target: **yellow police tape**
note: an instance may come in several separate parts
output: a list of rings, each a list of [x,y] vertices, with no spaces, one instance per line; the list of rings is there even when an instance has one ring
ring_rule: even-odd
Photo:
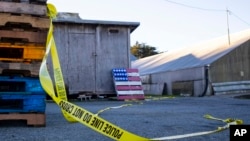
[[[103,112],[111,109],[116,109],[129,106],[132,106],[132,104],[123,104],[123,105],[112,107],[108,107],[104,109],[100,110],[95,114],[98,115]]]
[[[113,109],[117,109],[130,106],[135,105],[130,103],[136,103],[136,105],[141,104],[142,104],[144,103],[140,100],[134,99],[130,99],[132,100],[125,100],[123,101],[127,102],[131,104],[124,104],[119,106],[109,107],[108,107],[104,109],[99,110],[96,114],[96,115],[100,115],[99,114],[104,112],[105,111]],[[162,100],[166,99],[175,98],[172,96],[164,97],[160,97],[154,98],[151,96],[150,97],[146,97],[145,101],[151,101]]]
[[[221,127],[218,127],[216,130],[208,131],[194,133],[179,135],[164,137],[151,139],[154,140],[167,140],[178,139],[190,137],[205,135],[214,133],[222,131],[227,129],[231,126],[229,125],[236,125],[243,124],[243,121],[238,119],[230,119],[232,118],[222,119],[216,118],[212,116],[207,114],[208,115],[204,115],[204,117],[208,119],[221,121],[227,123],[227,124]]]
[[[61,109],[66,119],[71,122],[75,122],[76,121],[92,129],[97,132],[115,140],[126,141],[139,141],[160,140],[175,139],[200,135],[209,134],[223,130],[227,129],[230,124],[242,124],[237,120],[227,120],[230,121],[226,126],[218,128],[217,130],[212,131],[195,133],[191,134],[181,135],[166,137],[156,138],[150,139],[139,136],[123,129],[113,124],[98,116],[98,114],[94,114],[87,110],[83,108],[71,103],[67,101],[67,97],[63,78],[59,61],[57,53],[56,45],[53,37],[53,33],[52,18],[56,17],[56,13],[57,13],[55,8],[52,4],[48,4],[48,15],[51,19],[51,25],[48,34],[46,49],[45,55],[41,64],[39,75],[41,85],[46,92],[56,103]],[[57,94],[55,94],[53,82],[47,69],[46,62],[48,55],[51,50],[51,55],[52,59],[54,76]],[[219,118],[214,118],[210,117],[210,119],[217,119]]]
[[[57,53],[56,50],[56,45],[53,37],[53,33],[52,18],[54,18],[56,14],[56,10],[54,6],[50,4],[48,4],[48,14],[51,18],[51,24],[48,35],[45,55],[41,64],[39,75],[40,80],[41,84],[44,89],[50,96],[60,107],[62,110],[65,117],[68,121],[77,121],[98,132],[115,140],[127,141],[128,140],[145,141],[150,139],[148,139],[144,138],[129,132],[105,120],[90,112],[85,109],[78,106],[67,101],[66,91],[65,90],[64,83],[60,66]],[[51,55],[53,64],[54,76],[57,93],[57,97],[54,91],[53,83],[51,79],[50,75],[47,69],[46,62],[48,56],[50,51],[51,51]]]
[[[43,83],[47,84],[43,87],[49,87],[46,91],[51,94],[55,96],[53,84],[50,78],[49,74],[47,70],[46,61],[50,50],[51,52],[53,67],[54,75],[55,85],[57,93],[58,98],[61,99],[68,101],[67,100],[67,96],[65,87],[64,82],[63,76],[61,70],[60,64],[57,53],[56,46],[53,35],[53,28],[52,19],[56,17],[57,13],[57,11],[54,5],[50,4],[47,4],[47,14],[50,18],[50,26],[49,31],[47,37],[46,47],[46,51],[42,64],[41,63],[40,74],[38,75],[48,77],[48,78],[43,80]],[[62,111],[64,116],[68,121],[73,122],[77,122],[69,116],[68,115],[63,109]]]
[[[172,96],[168,96],[160,97],[155,97],[149,96],[147,97],[146,97],[145,101],[154,101],[159,100],[172,99],[176,97]]]

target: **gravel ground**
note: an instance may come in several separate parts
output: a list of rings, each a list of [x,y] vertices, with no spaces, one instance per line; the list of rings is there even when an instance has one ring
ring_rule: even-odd
[[[117,125],[126,130],[144,137],[151,138],[191,133],[196,132],[215,130],[219,126],[226,125],[220,121],[210,120],[203,118],[204,114],[209,114],[215,117],[222,118],[233,118],[242,119],[245,124],[250,124],[250,114],[249,110],[250,106],[250,99],[237,99],[227,95],[228,96],[223,96],[199,97],[178,97],[170,99],[147,101],[142,101],[143,104],[133,103],[132,106],[125,107],[118,109],[114,109],[108,110],[100,114],[101,117]],[[111,141],[112,139],[100,134],[85,126],[79,123],[68,123],[62,115],[60,110],[56,104],[52,102],[47,102],[46,113],[46,127],[27,127],[25,123],[10,121],[12,122],[0,122],[0,141],[53,141]],[[124,104],[128,104],[128,102],[121,101],[99,100],[93,100],[89,101],[75,101],[74,103],[96,114],[100,110],[108,107],[119,106]],[[192,137],[176,140],[177,141],[229,141],[229,130],[207,135]]]

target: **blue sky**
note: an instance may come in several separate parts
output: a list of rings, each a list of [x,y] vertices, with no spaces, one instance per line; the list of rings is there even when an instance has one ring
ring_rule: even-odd
[[[48,0],[48,3],[54,4],[59,12],[68,12],[79,13],[81,19],[118,21],[140,22],[140,26],[131,34],[131,45],[134,45],[136,41],[152,46],[156,47],[158,51],[166,51],[181,48],[207,40],[215,38],[220,36],[227,35],[228,28],[227,27],[227,14],[226,9],[230,10],[228,17],[229,29],[230,33],[238,32],[250,28],[250,0],[72,0],[68,1],[56,0]]]

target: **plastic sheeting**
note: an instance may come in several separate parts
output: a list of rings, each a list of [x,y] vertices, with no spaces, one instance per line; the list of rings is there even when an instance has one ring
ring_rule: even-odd
[[[131,64],[133,69],[134,68],[138,68],[140,72],[140,75],[143,75],[157,73],[161,72],[172,71],[189,68],[204,66],[209,64],[217,60],[231,51],[250,39],[250,29],[239,32],[230,35],[230,43],[229,45],[228,35],[227,35],[207,41],[187,47],[182,49],[169,51],[167,52],[151,56],[134,61]]]

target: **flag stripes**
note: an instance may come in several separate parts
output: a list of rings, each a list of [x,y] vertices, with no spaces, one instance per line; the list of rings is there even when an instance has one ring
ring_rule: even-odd
[[[112,69],[113,81],[114,81],[115,89],[117,94],[117,98],[120,100],[135,99],[144,99],[144,94],[142,85],[138,69],[134,69],[128,68],[129,69],[121,68],[114,68],[116,69]]]

